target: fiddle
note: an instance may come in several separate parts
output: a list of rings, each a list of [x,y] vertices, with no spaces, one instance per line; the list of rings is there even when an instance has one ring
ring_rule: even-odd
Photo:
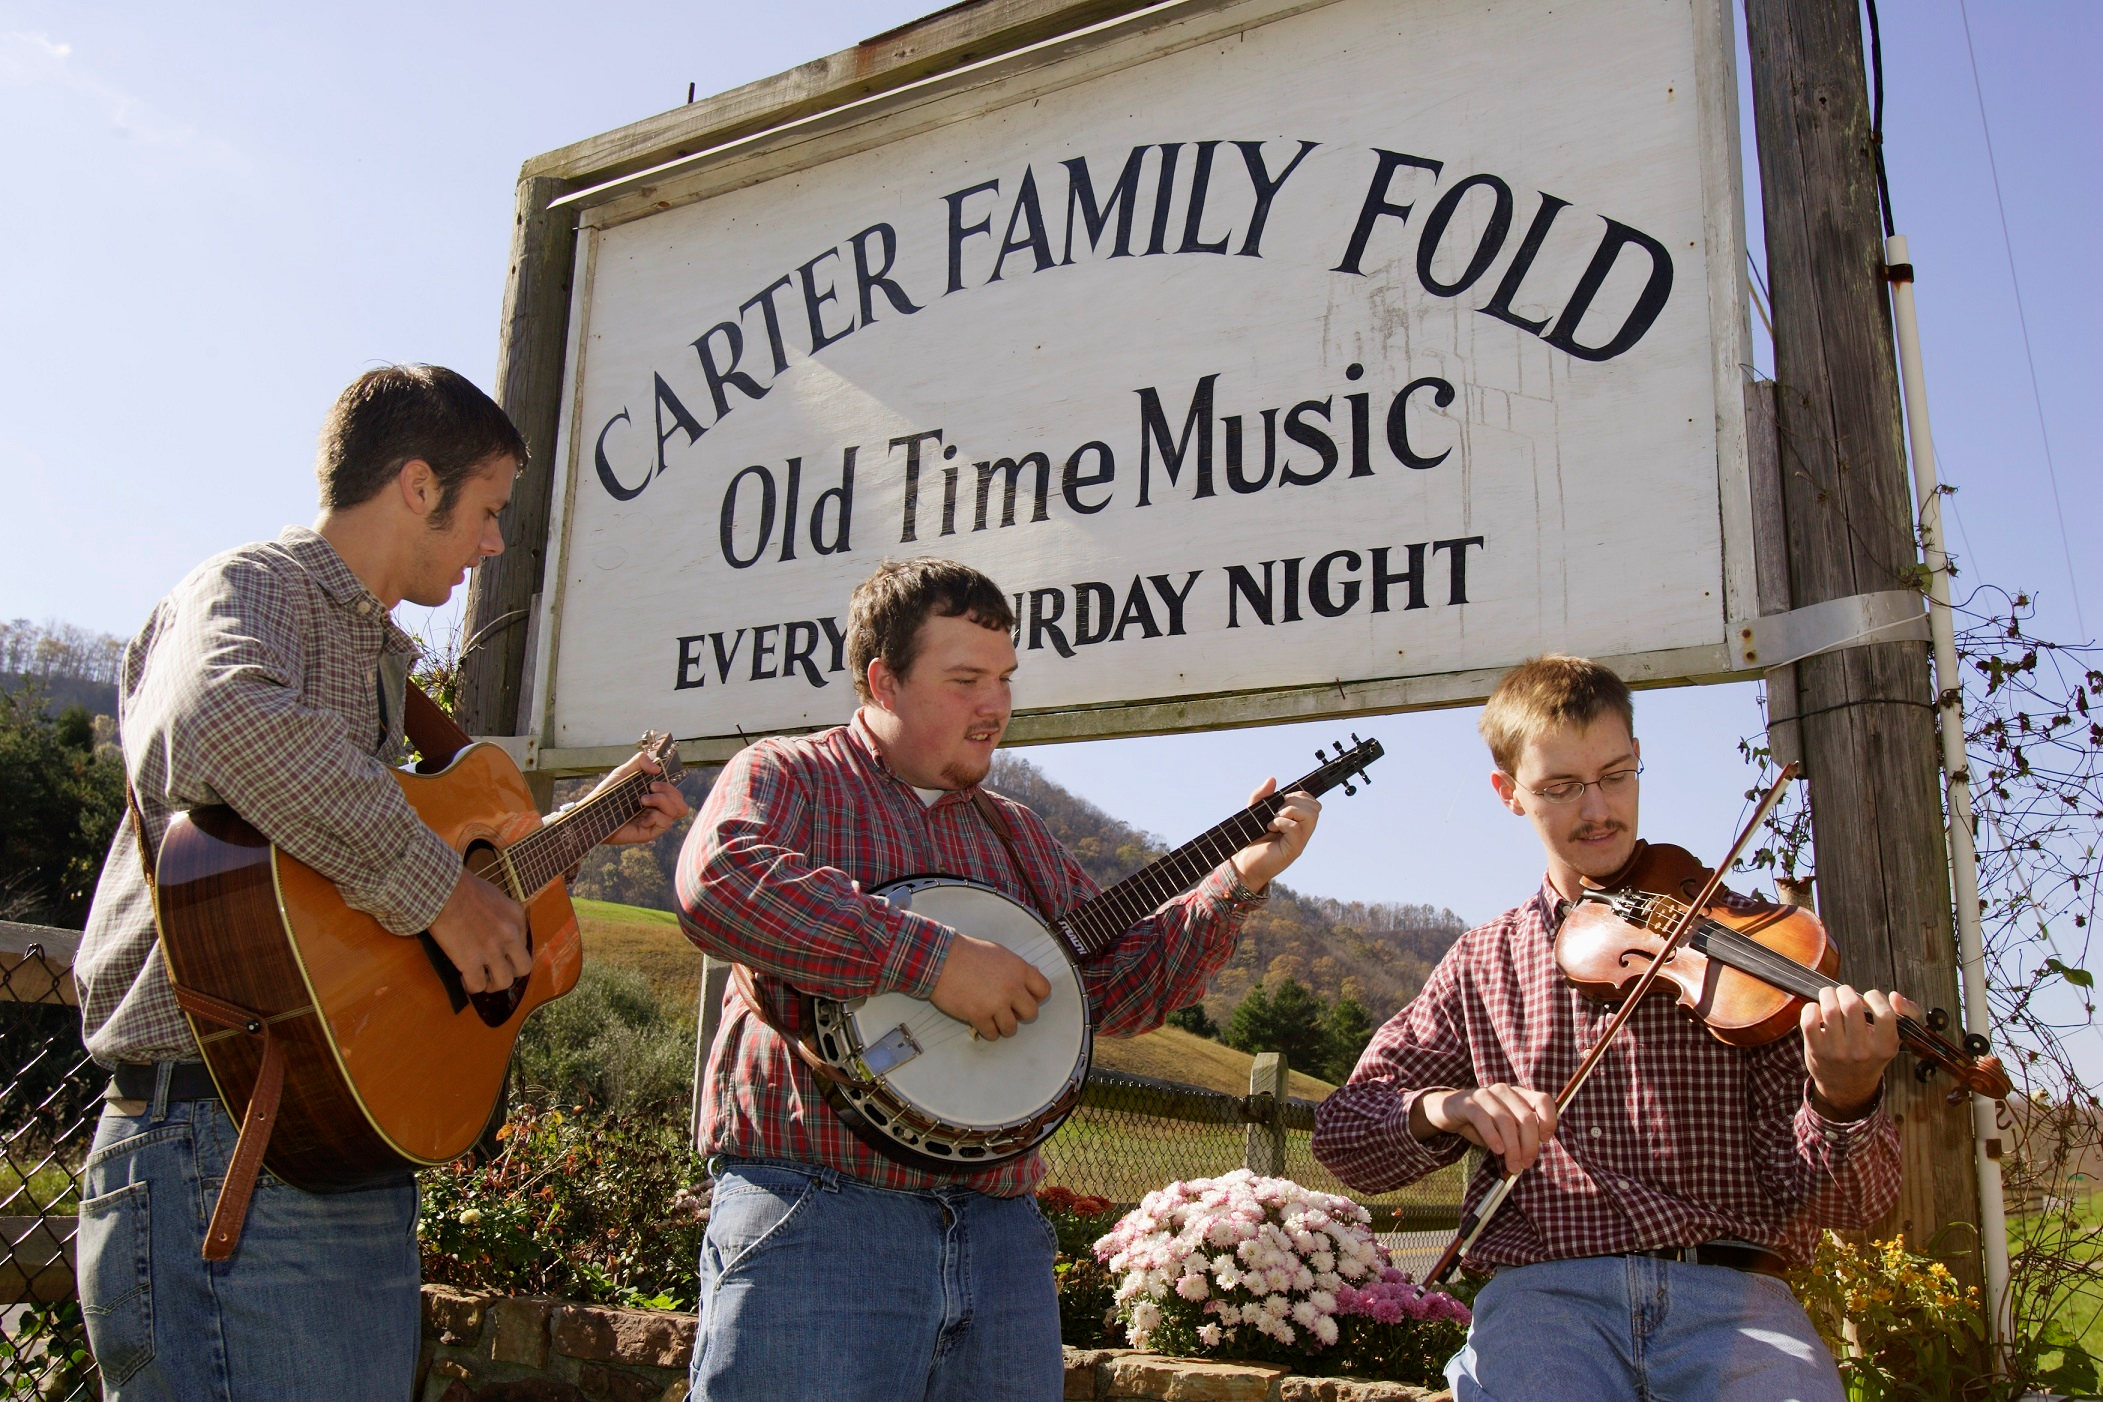
[[[1764,1046],[1798,1028],[1801,1007],[1838,983],[1839,956],[1815,913],[1801,907],[1711,899],[1702,906],[1684,937],[1658,962],[1657,985],[1671,984],[1678,998],[1721,1042],[1738,1047]],[[1556,961],[1573,986],[1588,997],[1607,1003],[1624,999],[1657,958],[1712,875],[1689,851],[1672,845],[1642,843],[1625,870],[1571,904],[1556,938]],[[1962,1049],[1912,1018],[1899,1014],[1899,1040],[1927,1068],[1947,1069],[1970,1091],[1995,1100],[2011,1094],[2011,1080],[1982,1037],[1972,1034]]]

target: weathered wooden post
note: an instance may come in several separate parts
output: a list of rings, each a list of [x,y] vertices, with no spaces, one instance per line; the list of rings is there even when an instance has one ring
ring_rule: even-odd
[[[1254,1057],[1250,1070],[1249,1091],[1252,1104],[1263,1107],[1267,1112],[1263,1121],[1250,1123],[1245,1130],[1245,1166],[1260,1176],[1281,1176],[1285,1169],[1285,1134],[1281,1111],[1288,1092],[1289,1068],[1287,1057],[1281,1052],[1261,1052]]]
[[[1918,561],[1879,222],[1871,122],[1855,0],[1746,0],[1767,248],[1772,282],[1778,426],[1790,597],[1795,607],[1914,587]],[[1955,952],[1928,658],[1922,642],[1888,642],[1843,648],[1797,662],[1794,695],[1780,698],[1800,732],[1815,831],[1819,906],[1846,958],[1844,976],[1857,986],[1898,989],[1929,1005],[1956,1006]],[[1902,1131],[1905,1184],[1894,1218],[1883,1227],[1943,1256],[1970,1285],[1981,1279],[1975,1243],[1944,1228],[1978,1220],[1969,1110],[1944,1103],[1946,1086],[1897,1075],[1886,1100]]]

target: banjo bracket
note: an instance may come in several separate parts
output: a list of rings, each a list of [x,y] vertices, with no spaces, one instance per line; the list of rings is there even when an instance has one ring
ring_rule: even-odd
[[[865,1070],[865,1079],[874,1079],[885,1075],[921,1055],[923,1048],[906,1024],[902,1023],[863,1049],[859,1058]]]

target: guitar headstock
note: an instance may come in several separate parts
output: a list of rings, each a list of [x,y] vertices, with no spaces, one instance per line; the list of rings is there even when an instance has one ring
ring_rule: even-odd
[[[647,731],[638,743],[638,749],[658,764],[661,770],[660,778],[667,782],[676,782],[684,772],[676,741],[665,731]]]
[[[1354,774],[1360,783],[1370,784],[1364,769],[1384,754],[1384,749],[1378,740],[1362,740],[1353,733],[1353,745],[1347,751],[1342,742],[1334,742],[1332,755],[1318,748],[1315,754],[1320,766],[1299,780],[1280,787],[1279,793],[1304,792],[1316,796],[1340,784],[1347,795],[1355,795],[1357,788],[1350,780]]]

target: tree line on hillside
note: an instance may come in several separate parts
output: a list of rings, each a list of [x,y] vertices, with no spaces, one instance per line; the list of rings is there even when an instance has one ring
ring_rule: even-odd
[[[1270,900],[1248,917],[1233,957],[1208,988],[1203,1010],[1210,1019],[1229,1026],[1236,1011],[1260,986],[1275,992],[1287,982],[1297,983],[1327,1006],[1352,1003],[1376,1023],[1407,1003],[1466,925],[1453,911],[1425,904],[1349,902],[1302,895],[1282,883],[1273,883]],[[1114,818],[1055,783],[1025,759],[1012,754],[997,755],[988,785],[1031,806],[1099,884],[1106,886],[1166,853],[1169,845]]]
[[[97,633],[69,623],[52,621],[39,625],[24,617],[0,622],[0,674],[45,681],[58,678],[112,685],[117,682],[126,640],[113,635]]]

